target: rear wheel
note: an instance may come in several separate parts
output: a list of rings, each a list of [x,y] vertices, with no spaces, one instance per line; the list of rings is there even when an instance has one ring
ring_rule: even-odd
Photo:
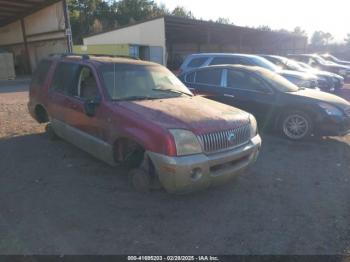
[[[292,140],[301,140],[306,138],[310,136],[312,132],[313,126],[311,118],[306,114],[304,112],[294,111],[295,112],[290,112],[286,114],[282,117],[281,124],[281,130],[284,136]]]

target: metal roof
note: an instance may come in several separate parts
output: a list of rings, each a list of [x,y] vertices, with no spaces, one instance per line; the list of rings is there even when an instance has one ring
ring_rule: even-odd
[[[0,0],[0,27],[6,25],[22,18],[31,14],[52,4],[60,1],[62,0]]]

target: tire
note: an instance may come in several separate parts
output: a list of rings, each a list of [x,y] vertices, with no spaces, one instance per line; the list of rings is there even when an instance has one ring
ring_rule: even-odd
[[[54,141],[59,139],[59,138],[53,129],[51,124],[50,123],[46,125],[45,130],[47,135],[49,139],[49,140]]]
[[[280,125],[281,132],[283,136],[291,140],[297,141],[298,140],[302,140],[307,138],[311,136],[313,129],[313,124],[311,119],[306,113],[299,111],[292,111],[287,113],[281,118]]]
[[[138,169],[134,169],[129,172],[131,182],[136,191],[144,193],[149,192],[151,188],[151,179],[148,173],[144,170],[140,168],[136,168]]]

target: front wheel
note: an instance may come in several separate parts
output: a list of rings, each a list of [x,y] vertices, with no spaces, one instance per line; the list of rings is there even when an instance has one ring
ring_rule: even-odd
[[[296,111],[294,112],[290,112],[285,115],[282,117],[281,126],[282,131],[283,135],[289,139],[294,140],[301,140],[306,138],[310,136],[312,132],[313,126],[312,122],[309,116],[302,112]]]
[[[59,138],[55,132],[53,128],[51,123],[48,123],[45,128],[46,133],[49,139],[52,141],[58,140]]]
[[[133,187],[139,192],[144,192],[142,193],[149,192],[151,188],[151,180],[149,175],[146,171],[141,168],[135,168],[137,169],[132,169],[129,174]]]

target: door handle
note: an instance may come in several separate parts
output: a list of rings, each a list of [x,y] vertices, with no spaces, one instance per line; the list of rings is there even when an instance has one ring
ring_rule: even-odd
[[[224,94],[225,98],[226,97],[234,98],[236,96],[229,94]]]

